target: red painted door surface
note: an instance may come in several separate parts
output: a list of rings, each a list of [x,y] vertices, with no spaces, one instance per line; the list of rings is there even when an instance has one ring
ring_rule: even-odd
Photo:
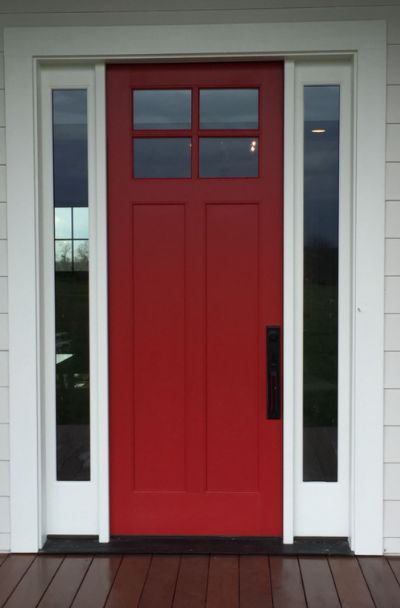
[[[282,214],[283,68],[281,62],[259,63],[132,65],[108,66],[107,91],[109,286],[111,530],[113,535],[282,535],[282,421],[266,418],[266,326],[282,324]],[[259,124],[257,129],[216,129],[199,129],[199,89],[258,89]],[[259,160],[258,177],[199,177],[199,142],[202,136],[214,138],[249,137]],[[133,129],[133,90],[185,90],[191,92],[191,127],[182,129]],[[190,177],[134,177],[133,166],[134,139],[185,137],[191,153]]]

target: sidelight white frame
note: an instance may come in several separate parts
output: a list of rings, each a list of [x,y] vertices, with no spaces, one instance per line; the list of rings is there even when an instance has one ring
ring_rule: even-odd
[[[38,82],[38,146],[39,192],[40,204],[38,212],[39,220],[40,280],[44,296],[41,300],[41,327],[43,372],[42,385],[44,406],[41,411],[41,426],[44,440],[41,449],[43,475],[44,480],[42,498],[46,514],[44,525],[47,534],[95,534],[99,532],[98,511],[104,500],[98,500],[100,472],[98,443],[102,440],[99,423],[106,424],[107,402],[103,398],[107,391],[101,381],[107,381],[107,374],[100,375],[101,368],[97,356],[104,351],[96,346],[103,331],[98,325],[99,318],[107,325],[106,309],[101,309],[107,301],[106,273],[102,270],[105,260],[100,257],[106,246],[106,232],[97,225],[100,218],[105,227],[106,213],[104,186],[97,181],[104,173],[103,169],[105,141],[98,125],[105,125],[104,112],[98,106],[104,95],[96,96],[96,84],[104,84],[104,68],[84,65],[66,68],[54,66],[41,67]],[[56,430],[55,341],[55,312],[53,163],[52,93],[53,89],[84,89],[87,93],[88,175],[89,243],[89,323],[90,377],[96,379],[90,388],[90,481],[56,481]]]
[[[386,60],[386,23],[377,21],[359,22],[102,27],[13,28],[5,29],[5,64],[7,144],[7,176],[9,256],[11,537],[11,551],[37,551],[42,545],[46,532],[46,517],[42,502],[41,448],[42,444],[40,415],[43,399],[43,375],[40,278],[39,263],[39,207],[37,129],[37,77],[41,64],[52,61],[60,65],[84,62],[96,69],[96,115],[97,187],[96,204],[99,210],[96,225],[98,265],[96,292],[99,300],[96,323],[96,362],[92,382],[99,386],[98,415],[99,466],[98,531],[101,541],[107,541],[109,532],[108,513],[107,327],[105,179],[105,158],[104,61],[220,60],[286,58],[285,120],[284,351],[284,541],[290,543],[295,533],[294,423],[296,374],[300,364],[295,345],[296,318],[295,225],[296,160],[294,155],[295,93],[294,74],[297,60],[306,57],[333,59],[345,55],[352,60],[355,73],[354,102],[353,215],[355,219],[352,237],[353,250],[351,399],[352,407],[350,534],[352,548],[359,554],[381,554],[383,549],[383,367],[384,191]]]
[[[294,206],[295,217],[294,234],[295,320],[294,341],[295,359],[297,363],[294,380],[294,451],[295,455],[294,470],[294,536],[325,536],[348,537],[350,528],[350,493],[351,372],[352,351],[353,347],[351,309],[353,294],[352,286],[353,264],[351,231],[354,224],[351,179],[353,131],[352,108],[352,63],[347,58],[328,62],[296,62],[294,78],[294,131],[295,135],[294,148],[295,179]],[[339,205],[338,314],[338,478],[336,482],[303,482],[303,362],[303,284],[304,240],[303,235],[304,213],[304,88],[311,85],[340,85],[339,177]]]

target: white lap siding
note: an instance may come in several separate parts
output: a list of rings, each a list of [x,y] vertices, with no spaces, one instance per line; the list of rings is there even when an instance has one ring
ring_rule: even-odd
[[[9,549],[10,542],[10,503],[9,464],[8,389],[8,296],[7,259],[7,218],[6,195],[6,152],[5,129],[4,94],[4,56],[0,53],[0,551]]]
[[[383,0],[340,0],[336,8],[331,0],[254,0],[249,10],[247,0],[175,0],[169,3],[159,0],[116,0],[113,4],[101,1],[75,0],[56,3],[52,0],[19,0],[2,0],[0,7],[0,551],[10,548],[9,474],[8,351],[7,257],[6,186],[6,135],[4,109],[4,71],[2,33],[5,26],[103,25],[169,23],[233,23],[335,20],[388,19],[388,35],[386,197],[386,243],[385,298],[386,325],[385,354],[385,450],[382,464],[385,470],[384,511],[384,547],[387,552],[400,552],[400,6],[383,6],[388,3]]]
[[[386,169],[386,236],[385,303],[385,407],[384,499],[384,550],[390,553],[400,553],[400,25],[398,21],[392,28],[393,35],[388,46],[387,126]]]

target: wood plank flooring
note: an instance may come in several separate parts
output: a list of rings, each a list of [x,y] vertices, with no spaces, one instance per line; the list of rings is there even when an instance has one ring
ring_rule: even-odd
[[[400,558],[368,557],[289,556],[161,555],[13,555],[0,555],[0,608],[17,608],[234,608],[400,608]]]

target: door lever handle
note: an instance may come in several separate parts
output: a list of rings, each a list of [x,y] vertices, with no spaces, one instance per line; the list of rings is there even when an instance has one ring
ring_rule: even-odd
[[[281,383],[280,362],[281,358],[280,347],[280,327],[276,326],[266,326],[266,360],[267,382],[267,402],[266,415],[268,419],[274,420],[281,419]]]

